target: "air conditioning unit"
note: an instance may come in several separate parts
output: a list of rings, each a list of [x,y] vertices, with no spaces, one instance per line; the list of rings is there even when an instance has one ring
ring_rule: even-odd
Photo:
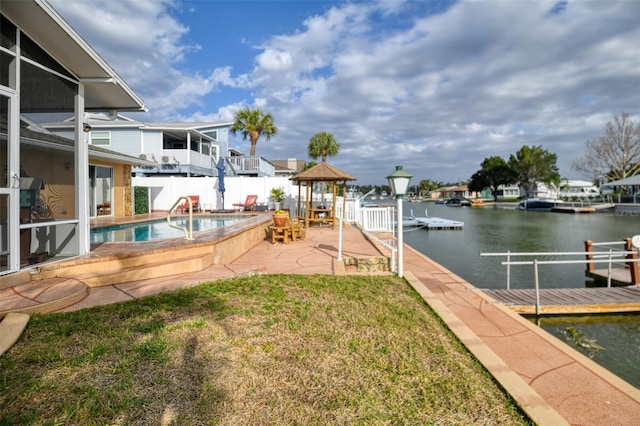
[[[177,162],[174,156],[164,155],[163,155],[161,159],[163,164],[177,164]]]
[[[141,153],[138,158],[149,161],[154,161],[155,163],[155,158],[153,153]]]

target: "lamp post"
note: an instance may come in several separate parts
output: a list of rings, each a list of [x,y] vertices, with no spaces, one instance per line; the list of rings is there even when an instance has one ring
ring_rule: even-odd
[[[412,175],[403,170],[403,166],[398,165],[394,172],[387,177],[392,192],[395,196],[397,201],[397,218],[398,258],[397,274],[399,277],[403,277],[403,215],[402,208],[403,196],[406,194]]]

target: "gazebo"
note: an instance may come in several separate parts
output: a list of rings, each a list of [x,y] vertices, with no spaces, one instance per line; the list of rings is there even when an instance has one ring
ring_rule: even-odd
[[[290,180],[297,182],[298,186],[298,212],[301,212],[301,187],[304,182],[306,189],[304,216],[305,226],[307,229],[311,223],[330,223],[335,229],[336,219],[336,202],[338,183],[342,181],[343,197],[345,193],[346,182],[356,180],[356,178],[347,173],[340,170],[326,162],[322,162],[291,177]],[[332,182],[332,187],[333,201],[330,207],[323,205],[319,205],[313,206],[313,182]]]

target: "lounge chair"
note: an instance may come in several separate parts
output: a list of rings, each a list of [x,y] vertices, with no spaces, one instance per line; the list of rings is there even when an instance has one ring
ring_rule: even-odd
[[[200,208],[199,195],[189,195],[187,196],[190,200],[191,199],[193,211],[194,212],[200,211]],[[182,212],[190,210],[189,209],[189,205],[188,201],[185,200],[183,203],[176,207],[176,211],[179,212],[183,211]]]
[[[233,203],[234,210],[244,211],[251,210],[255,210],[258,196],[256,195],[248,195],[244,203]]]
[[[107,215],[111,213],[111,202],[107,201],[105,202],[97,205],[97,214],[100,215]]]

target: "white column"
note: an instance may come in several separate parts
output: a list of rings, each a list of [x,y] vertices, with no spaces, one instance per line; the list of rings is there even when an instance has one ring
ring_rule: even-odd
[[[403,278],[403,204],[402,206],[403,201],[402,197],[397,197],[397,225],[398,257],[398,276]]]
[[[75,98],[75,183],[77,191],[76,202],[76,211],[79,222],[78,229],[79,255],[90,253],[90,223],[89,200],[89,192],[90,188],[89,183],[88,139],[88,134],[84,132],[84,108],[85,104],[84,93],[84,84],[78,83],[78,93]]]

